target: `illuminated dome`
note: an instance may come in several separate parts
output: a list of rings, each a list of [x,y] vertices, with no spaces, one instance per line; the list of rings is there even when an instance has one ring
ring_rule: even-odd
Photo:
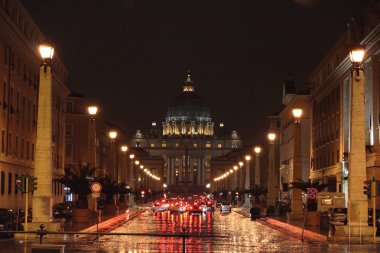
[[[191,79],[190,73],[189,73],[185,82],[182,93],[175,99],[169,107],[166,113],[165,120],[163,124],[163,134],[166,135],[176,134],[181,135],[188,134],[195,135],[193,134],[208,135],[213,135],[213,124],[211,121],[211,116],[210,111],[203,99],[195,93],[193,83]]]

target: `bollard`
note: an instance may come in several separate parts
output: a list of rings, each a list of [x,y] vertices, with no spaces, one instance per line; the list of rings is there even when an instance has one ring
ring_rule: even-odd
[[[47,234],[47,231],[43,228],[45,228],[43,224],[42,224],[38,227],[40,227],[40,230],[37,230],[37,235],[41,236],[40,237],[40,245],[42,244],[43,236]]]
[[[186,253],[186,228],[184,227],[182,228],[183,236],[183,244],[182,247],[183,245],[182,249],[183,247],[182,252],[185,253]]]

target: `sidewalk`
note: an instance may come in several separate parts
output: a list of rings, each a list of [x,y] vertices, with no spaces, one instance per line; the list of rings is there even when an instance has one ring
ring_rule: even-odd
[[[258,222],[274,229],[295,237],[301,240],[302,236],[302,231],[303,221],[288,221],[286,217],[266,217],[255,220]],[[318,241],[320,242],[327,241],[327,231],[321,231],[320,226],[305,226],[304,233],[304,241]],[[248,209],[242,208],[236,208],[235,212],[236,212],[250,219],[250,214]]]
[[[133,208],[119,211],[118,214],[112,215],[102,215],[99,217],[92,217],[89,222],[83,223],[75,223],[70,220],[64,222],[64,231],[71,232],[108,232],[117,227],[123,224],[136,217],[147,210],[143,208],[135,207]]]

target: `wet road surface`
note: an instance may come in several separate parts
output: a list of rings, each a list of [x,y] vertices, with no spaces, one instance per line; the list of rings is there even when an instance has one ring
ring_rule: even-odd
[[[182,233],[182,228],[185,227],[188,233],[195,236],[186,239],[186,246],[187,252],[285,252],[332,252],[336,253],[343,252],[380,252],[380,245],[355,245],[329,244],[326,242],[302,242],[291,235],[280,232],[253,221],[234,212],[226,214],[214,213],[207,213],[206,215],[170,214],[168,212],[156,213],[148,210],[137,217],[112,231],[113,232],[139,233],[178,234]],[[182,238],[167,237],[127,236],[102,236],[97,241],[92,238],[81,238],[65,242],[66,247],[65,252],[116,252],[120,253],[139,252],[182,252]],[[7,242],[0,242],[0,252],[11,252],[29,252],[29,250],[22,250],[22,244],[17,240],[11,240]]]

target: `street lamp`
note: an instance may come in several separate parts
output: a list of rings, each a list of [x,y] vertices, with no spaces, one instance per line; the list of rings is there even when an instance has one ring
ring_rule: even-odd
[[[250,164],[251,156],[250,155],[246,155],[245,157],[246,163],[246,167],[245,184],[245,189],[248,190],[250,189]],[[248,193],[246,193],[245,196],[245,202],[243,206],[244,207],[250,209],[251,207],[251,202]]]
[[[133,160],[135,157],[135,155],[134,154],[130,154],[129,157],[130,161],[129,172],[129,184],[130,188],[132,191],[132,193],[134,189],[135,191],[134,180],[133,182],[134,174],[134,164]],[[133,194],[130,194],[129,197],[129,206],[134,206],[134,198]]]
[[[88,136],[89,142],[88,140],[89,146],[89,153],[94,166],[96,171],[96,175],[97,177],[100,173],[100,167],[98,170],[97,165],[97,142],[96,123],[96,115],[98,110],[98,106],[90,105],[92,106],[88,106],[89,122],[89,129]]]
[[[108,133],[108,134],[113,146],[113,175],[114,177],[116,174],[117,183],[119,179],[117,166],[116,161],[116,143],[115,141],[117,137],[117,131],[113,130],[110,130]]]
[[[36,143],[34,175],[38,179],[38,187],[35,191],[32,199],[33,205],[33,223],[38,224],[44,223],[48,230],[56,229],[53,223],[50,223],[52,200],[52,180],[53,176],[52,171],[52,154],[51,150],[52,146],[52,106],[52,70],[51,65],[54,52],[54,48],[51,44],[46,43],[39,45],[39,50],[42,61],[41,60],[38,97],[38,110]],[[26,223],[25,230],[28,230]]]
[[[269,159],[268,178],[267,182],[268,196],[268,207],[273,207],[275,206],[276,196],[276,185],[275,164],[275,145],[276,137],[277,137],[275,132],[269,132],[267,135],[269,142]]]
[[[122,173],[121,171],[122,176],[121,176],[123,184],[128,182],[127,177],[127,156],[128,146],[126,145],[122,145],[120,148],[120,149],[122,153]]]
[[[349,53],[352,64],[351,77],[351,102],[350,119],[349,154],[349,160],[350,162],[348,178],[348,222],[353,229],[361,229],[358,227],[367,227],[368,202],[366,194],[361,194],[364,180],[366,180],[366,164],[365,135],[366,131],[365,124],[365,99],[364,84],[365,78],[362,66],[363,59],[365,54],[363,46],[354,46]],[[366,234],[371,232],[362,229],[362,233]]]
[[[254,149],[255,155],[256,153],[255,164],[255,185],[260,185],[260,156],[262,149],[260,146],[255,146]]]
[[[293,159],[292,180],[293,182],[298,179],[302,179],[302,158],[301,127],[301,117],[303,113],[302,108],[298,107],[293,107],[292,112],[294,119],[294,126]],[[292,214],[299,216],[302,212],[303,205],[302,194],[302,190],[294,188],[292,190],[291,202],[291,206]]]

